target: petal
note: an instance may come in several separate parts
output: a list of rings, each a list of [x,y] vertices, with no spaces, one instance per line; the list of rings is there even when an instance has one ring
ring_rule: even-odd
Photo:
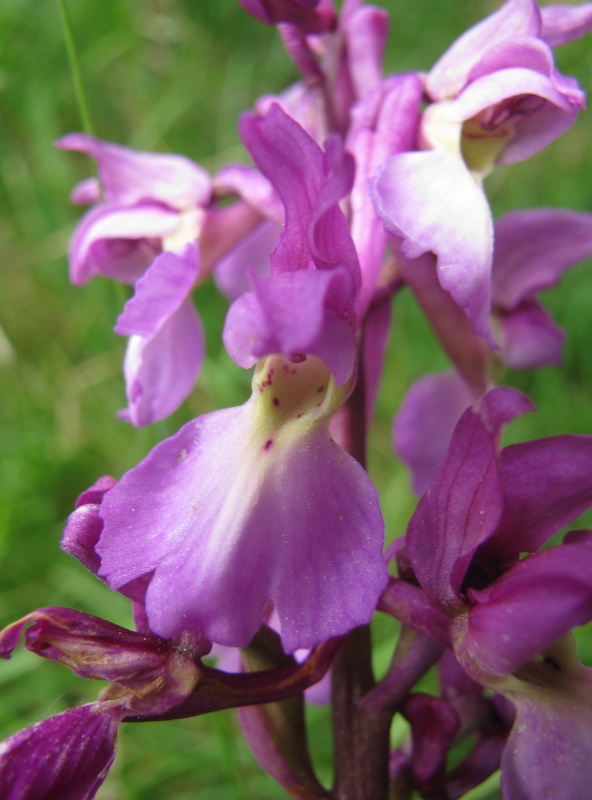
[[[355,93],[358,98],[363,97],[380,86],[382,79],[382,58],[388,35],[389,18],[387,12],[383,9],[372,7],[361,7],[356,9],[350,14],[342,16],[341,27],[345,36],[347,59],[347,64],[354,87]]]
[[[588,796],[592,779],[592,735],[590,723],[592,712],[592,670],[580,667],[563,676],[560,686],[531,687],[529,692],[514,693],[511,699],[517,707],[517,717],[502,758],[502,792],[506,800],[540,800],[544,798],[560,798],[564,800],[580,800]]]
[[[509,311],[536,292],[556,286],[565,271],[592,254],[592,215],[563,209],[533,209],[535,210],[511,212],[501,217],[495,224],[495,244],[492,276],[494,305]]]
[[[265,116],[243,115],[240,124],[241,136],[256,164],[271,182],[282,200],[285,208],[285,227],[276,249],[272,255],[272,272],[294,271],[308,268],[312,258],[318,267],[327,268],[336,265],[348,265],[354,279],[359,282],[359,267],[347,220],[339,207],[339,201],[350,191],[354,176],[354,159],[344,151],[337,139],[329,139],[325,154],[300,125],[284,113],[278,105],[273,104]]]
[[[105,778],[115,756],[115,743],[118,724],[124,712],[106,703],[94,703],[69,710],[43,721],[12,736],[0,745],[0,795],[8,800],[51,800],[58,797],[62,800],[76,800],[93,797]]]
[[[433,67],[427,79],[427,90],[432,99],[441,99],[454,96],[464,87],[472,67],[481,60],[488,49],[503,42],[522,36],[538,36],[541,29],[540,13],[533,0],[509,0],[497,11],[467,31],[450,47]]]
[[[282,354],[289,358],[301,355],[313,355],[323,360],[334,376],[338,386],[344,384],[351,375],[355,361],[355,346],[353,328],[338,315],[350,294],[350,277],[346,268],[337,268],[331,271],[311,270],[276,274],[266,279],[254,279],[255,291],[245,294],[233,303],[227,316],[223,334],[224,343],[231,357],[241,366],[247,368],[254,365],[259,357],[271,354]]]
[[[128,407],[118,414],[136,426],[144,426],[165,418],[172,414],[186,398],[193,388],[201,367],[205,351],[205,340],[200,319],[191,301],[187,300],[167,319],[163,321],[158,331],[152,337],[132,336],[129,341],[124,364]]]
[[[437,470],[428,491],[424,494],[410,523],[407,534],[407,552],[414,571],[423,589],[436,606],[445,610],[450,606],[458,608],[460,602],[460,589],[464,576],[477,547],[496,531],[503,508],[503,499],[498,449],[501,427],[519,414],[531,409],[531,405],[525,396],[513,390],[502,387],[485,394],[478,410],[468,409],[461,418],[455,430],[446,455]]]
[[[359,257],[362,276],[360,314],[363,315],[371,301],[376,288],[377,279],[384,260],[387,238],[384,228],[374,211],[367,184],[368,179],[389,156],[412,149],[415,141],[419,119],[419,108],[423,90],[419,77],[413,74],[390,77],[380,83],[379,88],[354,106],[351,111],[351,122],[346,140],[346,149],[354,156],[356,163],[356,173],[350,199],[351,215],[351,234]]]
[[[261,223],[251,234],[246,237],[230,252],[217,263],[214,273],[214,279],[219,290],[230,299],[234,300],[251,289],[252,285],[249,279],[249,272],[253,273],[258,277],[268,277],[271,273],[271,266],[270,255],[276,247],[281,229],[277,222],[268,220]]]
[[[514,566],[483,591],[470,591],[470,598],[478,603],[470,611],[466,645],[471,655],[486,672],[498,675],[510,674],[550,646],[576,626],[584,624],[592,618],[592,532],[574,542],[553,548],[528,557]]]
[[[176,409],[192,389],[200,369],[205,349],[202,327],[189,295],[198,275],[199,262],[195,245],[187,245],[179,254],[166,252],[159,256],[137,285],[135,294],[128,302],[115,328],[116,332],[130,337],[124,368],[129,406],[123,416],[138,427],[166,417]]]
[[[479,78],[473,83],[455,100],[450,102],[447,108],[447,117],[458,122],[464,122],[484,112],[488,112],[484,119],[477,118],[485,132],[494,131],[496,136],[507,137],[507,142],[497,159],[497,163],[515,163],[536,153],[560,136],[575,120],[579,109],[584,107],[584,94],[573,80],[555,74],[551,77],[530,69],[517,67],[502,69]]]
[[[577,6],[559,5],[550,5],[541,9],[543,26],[541,37],[552,47],[562,45],[580,38],[592,29],[592,3],[585,3]]]
[[[273,25],[285,22],[300,26],[306,33],[320,33],[330,29],[334,25],[335,15],[330,6],[317,0],[239,0],[240,5],[251,15],[264,24]]]
[[[523,303],[510,313],[497,315],[500,346],[499,357],[502,362],[513,369],[533,369],[548,365],[561,366],[563,345],[565,333],[557,327],[548,313],[535,301]]]
[[[412,291],[428,320],[448,357],[456,369],[473,389],[475,397],[487,389],[487,364],[491,356],[491,349],[483,338],[474,335],[467,315],[454,301],[449,293],[442,288],[437,276],[435,258],[430,254],[426,254],[410,261],[405,258],[401,252],[400,242],[391,237],[391,249],[401,276]]]
[[[491,266],[493,243],[493,227],[490,210],[486,198],[460,158],[447,151],[432,151],[396,155],[387,160],[369,184],[376,212],[383,222],[387,231],[403,239],[402,252],[407,259],[414,259],[430,250],[438,257],[438,277],[441,285],[468,314],[475,333],[493,341],[489,327]]]
[[[426,797],[434,791],[438,792],[445,776],[447,756],[460,725],[458,714],[447,700],[418,693],[409,695],[402,708],[402,713],[411,724],[413,742],[412,765],[414,788]]]
[[[174,209],[183,210],[207,204],[211,191],[211,181],[206,171],[185,157],[176,155],[139,152],[80,133],[71,133],[59,140],[55,145],[61,149],[86,153],[97,162],[100,180],[105,198],[110,203],[129,205],[150,201],[163,203]]]
[[[242,407],[215,412],[186,425],[177,435],[157,446],[141,465],[130,471],[106,496],[100,509],[105,526],[97,549],[102,559],[102,572],[114,589],[145,573],[154,572],[145,601],[151,628],[162,636],[173,636],[186,629],[201,631],[212,640],[228,646],[245,646],[261,624],[263,605],[269,597],[278,611],[286,651],[309,646],[368,621],[388,577],[382,554],[383,525],[375,489],[361,466],[329,439],[326,422],[311,424],[315,411],[298,412],[298,405],[285,409],[276,395],[276,377],[270,374],[254,398]],[[278,404],[277,414],[286,421],[273,433],[269,419]],[[260,402],[268,402],[266,415],[261,418]],[[293,369],[297,381],[303,365]],[[289,374],[277,380],[291,381]]]
[[[102,521],[98,515],[99,506],[105,493],[115,485],[116,481],[109,476],[104,476],[98,480],[96,484],[85,492],[78,498],[75,511],[70,514],[60,546],[64,551],[78,559],[89,571],[96,575],[100,565],[100,560],[95,550],[103,525]]]
[[[179,215],[157,206],[138,206],[131,208],[110,205],[93,208],[81,220],[71,240],[69,253],[71,282],[75,285],[82,285],[98,274],[103,274],[125,283],[133,284],[160,252],[160,239],[174,231],[179,223]]]
[[[520,553],[536,551],[554,534],[577,517],[592,505],[592,436],[559,436],[505,447],[501,454],[504,489],[504,513],[497,531],[485,547],[486,552],[501,564],[512,563],[518,559]]]
[[[411,471],[413,491],[418,495],[423,494],[429,486],[438,465],[446,453],[454,430],[463,412],[477,400],[477,394],[456,371],[425,376],[414,382],[404,397],[394,421],[394,450]]]

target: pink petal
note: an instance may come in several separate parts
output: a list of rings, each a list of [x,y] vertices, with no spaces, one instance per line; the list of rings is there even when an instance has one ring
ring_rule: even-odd
[[[427,375],[414,382],[404,397],[394,422],[394,449],[411,471],[413,491],[419,496],[428,488],[436,469],[446,452],[455,427],[463,412],[477,400],[477,394],[457,372]]]
[[[163,203],[174,209],[183,210],[207,204],[211,191],[211,181],[206,171],[184,156],[138,152],[127,148],[100,140],[82,133],[71,133],[56,142],[56,146],[62,149],[86,153],[97,161],[100,180],[105,198],[110,203],[129,205],[149,201]]]
[[[224,343],[231,357],[242,367],[249,368],[263,355],[282,354],[289,358],[305,355],[313,355],[323,360],[334,376],[337,385],[343,385],[352,374],[355,361],[355,346],[353,329],[342,317],[343,308],[351,292],[351,280],[347,268],[336,268],[332,270],[308,270],[280,273],[265,279],[254,279],[255,291],[244,295],[234,302],[228,313],[223,334]]]
[[[555,286],[565,271],[590,255],[592,251],[592,215],[563,209],[535,209],[531,210],[511,212],[501,217],[495,224],[495,242],[492,278],[494,305],[510,311],[523,300],[532,296],[536,292]]]
[[[129,406],[122,416],[135,425],[142,426],[166,417],[174,411],[192,389],[202,363],[205,347],[201,323],[189,296],[199,271],[196,246],[188,245],[178,254],[168,252],[161,254],[137,285],[135,295],[128,301],[115,329],[118,334],[130,336],[124,367]]]
[[[488,322],[490,309],[490,277],[493,243],[493,227],[490,210],[485,196],[460,158],[446,151],[433,151],[396,155],[388,159],[369,184],[376,212],[383,222],[387,231],[403,239],[402,252],[407,259],[414,259],[431,250],[438,258],[438,276],[441,285],[468,314],[476,334],[492,340]]]
[[[470,592],[469,597],[477,604],[470,610],[466,644],[471,655],[486,672],[498,675],[510,674],[550,646],[576,626],[585,624],[592,619],[592,532],[578,541],[553,548],[525,558],[504,574],[485,590]]]
[[[124,206],[104,205],[90,210],[81,220],[71,240],[69,253],[71,282],[75,285],[82,285],[97,275],[101,274],[132,285],[151,263],[161,250],[160,239],[174,231],[179,223],[179,215],[158,206],[143,205],[130,208]]]
[[[547,312],[535,301],[521,303],[513,312],[497,315],[500,346],[499,356],[502,362],[513,369],[533,369],[549,365],[562,366],[562,349],[565,333],[557,327]]]
[[[541,9],[543,28],[541,36],[551,47],[562,45],[580,38],[592,29],[592,3],[586,3],[574,6],[566,5],[552,5],[546,6]]]
[[[361,467],[328,437],[326,422],[310,425],[310,411],[297,418],[298,404],[291,410],[280,405],[276,413],[293,422],[271,433],[259,423],[258,403],[277,390],[273,376],[253,399],[242,407],[215,412],[185,425],[177,435],[157,446],[143,463],[125,475],[105,497],[100,511],[106,525],[97,549],[102,559],[102,572],[114,589],[141,575],[155,572],[147,591],[146,606],[151,628],[164,637],[174,636],[186,629],[202,632],[212,640],[230,646],[246,646],[259,627],[266,598],[272,600],[278,612],[286,651],[307,647],[368,621],[387,578],[382,552],[383,525],[374,487]]]
[[[540,12],[533,0],[509,0],[502,7],[485,19],[465,32],[444,54],[433,67],[428,77],[426,86],[429,94],[433,99],[441,99],[453,97],[464,88],[469,74],[474,65],[480,61],[490,48],[514,38],[528,36],[537,37],[541,29],[541,21]]]
[[[118,724],[124,712],[105,703],[94,703],[69,710],[45,720],[12,736],[0,745],[0,795],[8,800],[51,800],[58,797],[62,800],[76,800],[93,797],[105,778],[115,756],[115,742]]]

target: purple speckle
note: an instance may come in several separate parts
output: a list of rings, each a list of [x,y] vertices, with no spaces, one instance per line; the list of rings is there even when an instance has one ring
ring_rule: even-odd
[[[280,405],[280,401],[279,398],[275,397],[274,396],[272,401],[274,406],[276,406],[276,407]]]
[[[263,449],[265,452],[269,451],[272,446],[273,442],[273,439],[268,439],[265,443]]]

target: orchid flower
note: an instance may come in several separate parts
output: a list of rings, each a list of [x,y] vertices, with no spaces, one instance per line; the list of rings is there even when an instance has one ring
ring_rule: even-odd
[[[84,284],[98,274],[135,286],[135,290],[115,328],[116,333],[129,337],[124,367],[128,405],[119,415],[137,426],[147,425],[170,415],[189,394],[199,373],[205,352],[205,342],[200,320],[191,300],[191,291],[206,279],[219,259],[241,245],[243,241],[264,218],[258,208],[269,210],[274,203],[260,176],[227,168],[222,176],[213,180],[200,166],[181,156],[140,153],[81,134],[69,134],[57,143],[58,148],[86,153],[97,161],[99,178],[87,180],[74,189],[73,201],[97,204],[82,219],[72,239],[70,250],[70,276],[75,285]],[[237,185],[248,198],[221,210],[213,205],[214,195],[231,191]]]
[[[533,0],[508,0],[499,10],[460,37],[440,59],[425,79],[425,92],[430,102],[423,114],[418,140],[419,152],[394,155],[381,166],[373,180],[372,189],[376,211],[390,233],[402,239],[403,254],[411,260],[429,251],[436,255],[439,283],[468,315],[475,333],[494,343],[489,324],[493,246],[493,225],[489,206],[482,189],[482,180],[496,164],[522,161],[550,143],[569,127],[584,104],[584,94],[573,79],[560,75],[555,68],[551,47],[544,38],[547,34],[554,45],[582,36],[592,25],[592,13],[572,15],[568,6],[561,23],[561,12],[554,8],[552,19],[540,11]],[[561,27],[562,35],[552,36],[545,26],[545,19],[554,29]]]
[[[256,365],[252,396],[245,405],[202,416],[156,447],[143,462],[124,476],[102,499],[99,512],[103,525],[96,549],[101,561],[99,573],[116,590],[146,575],[145,607],[151,630],[169,639],[188,629],[226,646],[245,646],[261,625],[264,604],[271,599],[279,616],[284,646],[288,652],[311,646],[369,620],[387,577],[382,553],[383,525],[374,487],[362,468],[330,438],[328,427],[332,415],[347,399],[355,378],[355,344],[359,267],[339,200],[351,187],[351,162],[335,142],[328,142],[326,154],[275,105],[265,117],[246,116],[242,123],[243,136],[258,166],[272,181],[285,206],[286,226],[271,257],[272,276],[254,280],[254,290],[235,300],[227,319],[223,338],[232,357],[244,368]]]
[[[592,443],[589,437],[557,437],[498,449],[501,426],[530,407],[525,397],[504,387],[485,394],[478,408],[466,410],[457,426],[446,455],[411,520],[406,539],[406,558],[421,589],[412,591],[415,623],[407,611],[408,621],[453,649],[460,666],[477,682],[509,698],[516,708],[516,719],[502,758],[502,781],[507,799],[560,795],[568,784],[573,799],[591,777],[580,756],[591,747],[585,729],[592,699],[590,673],[577,662],[567,636],[573,627],[592,620],[592,563],[592,532],[569,533],[562,546],[536,552],[554,533],[592,504]],[[385,610],[409,593],[395,579],[381,601]],[[547,730],[556,730],[561,749],[550,746]],[[520,553],[531,553],[520,561]]]
[[[475,402],[492,384],[492,376],[499,377],[501,365],[516,369],[531,369],[548,365],[561,366],[563,334],[537,300],[538,293],[556,285],[563,274],[592,253],[592,215],[560,209],[538,209],[511,212],[501,217],[495,225],[495,247],[492,271],[492,300],[491,327],[496,333],[498,349],[494,351],[484,339],[473,334],[466,316],[439,285],[433,267],[433,256],[425,255],[409,263],[397,250],[398,267],[426,314],[455,369],[451,372],[423,376],[410,387],[395,418],[394,441],[395,450],[411,470],[414,491],[419,495],[427,488],[437,466],[444,454],[455,426],[463,411]]]

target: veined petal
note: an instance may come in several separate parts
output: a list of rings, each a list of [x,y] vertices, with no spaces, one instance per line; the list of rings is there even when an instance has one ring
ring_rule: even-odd
[[[473,66],[480,61],[489,48],[519,36],[539,36],[541,29],[541,16],[534,0],[509,0],[500,9],[467,31],[450,47],[433,67],[427,79],[427,91],[432,98],[438,100],[452,97],[462,90]]]
[[[532,408],[526,397],[514,390],[501,387],[486,394],[481,401],[478,409],[467,409],[456,427],[446,455],[436,471],[430,487],[421,499],[410,523],[407,534],[407,552],[414,571],[423,589],[437,607],[446,610],[461,607],[460,589],[468,566],[477,548],[496,531],[503,509],[503,494],[498,450],[501,427],[518,415]]]
[[[222,338],[230,355],[241,366],[247,368],[254,365],[260,357],[280,353],[289,358],[305,355],[313,355],[323,360],[333,374],[337,384],[342,385],[351,377],[355,361],[355,345],[353,329],[340,315],[352,294],[352,283],[347,268],[336,268],[332,270],[306,270],[276,274],[266,279],[253,279],[255,290],[238,298],[229,309]]]
[[[202,364],[205,351],[205,339],[200,319],[191,301],[186,299],[171,316],[164,320],[153,336],[147,337],[136,335],[130,336],[124,363],[124,371],[128,408],[119,412],[119,416],[137,426],[147,425],[165,418],[174,412],[186,398],[194,386]]]
[[[550,537],[592,505],[592,436],[558,436],[509,446],[503,449],[501,456],[504,487],[504,513],[498,529],[485,546],[485,550],[503,565],[514,563],[522,552],[533,552],[542,546]]]
[[[406,394],[395,418],[393,432],[395,450],[411,471],[413,491],[419,495],[426,491],[438,466],[446,452],[456,425],[464,411],[478,399],[477,394],[467,383],[457,371],[424,376],[413,383]]]
[[[150,628],[166,638],[186,629],[203,632],[211,640],[230,646],[246,646],[260,625],[265,600],[271,598],[279,614],[285,650],[310,646],[368,621],[388,578],[382,552],[383,525],[375,489],[363,469],[329,438],[327,426],[335,401],[328,371],[314,358],[295,365],[278,357],[267,360],[256,373],[253,398],[242,407],[215,412],[189,423],[175,436],[157,446],[141,464],[129,472],[104,498],[100,512],[105,524],[97,549],[102,559],[101,572],[114,589],[145,573],[154,573],[145,599]]]
[[[592,253],[592,215],[558,208],[510,212],[496,221],[494,257],[492,273],[493,299],[495,306],[508,310],[515,308],[523,300],[530,297],[536,292],[556,286],[565,271],[587,257]]]
[[[55,145],[61,149],[86,153],[97,162],[100,180],[105,198],[110,203],[129,205],[149,201],[164,203],[173,209],[182,210],[204,205],[208,202],[211,191],[211,180],[206,171],[187,158],[177,155],[138,152],[124,147],[100,140],[82,133],[71,133],[59,140]]]
[[[174,231],[180,223],[179,214],[154,205],[141,205],[129,208],[125,206],[103,205],[90,210],[81,220],[71,240],[69,252],[71,282],[75,285],[82,285],[99,273],[126,283],[133,284],[151,263],[161,250],[160,240]]]
[[[253,273],[258,277],[269,277],[271,273],[270,255],[276,247],[281,228],[279,224],[271,220],[265,220],[247,236],[230,252],[218,262],[213,274],[215,282],[222,293],[233,301],[251,289],[252,285],[248,274]]]
[[[441,285],[468,314],[475,333],[493,342],[489,327],[491,266],[493,245],[493,226],[489,206],[484,194],[460,158],[447,151],[436,151],[399,154],[389,158],[368,185],[376,211],[388,232],[403,239],[402,252],[407,259],[414,259],[430,250],[438,257],[438,277]]]
[[[552,47],[562,45],[580,38],[592,29],[592,3],[586,3],[574,6],[566,5],[549,5],[541,9],[543,26],[541,37]]]
[[[121,709],[107,703],[94,703],[66,711],[15,734],[0,745],[0,795],[8,800],[51,800],[58,797],[62,800],[77,800],[93,797],[106,776],[115,756],[115,743],[118,725],[125,712]]]
[[[549,314],[536,302],[532,300],[521,304],[510,313],[496,315],[500,348],[499,357],[502,362],[513,369],[533,369],[547,365],[562,366],[562,349],[565,332],[556,326]]]
[[[592,618],[592,533],[588,532],[571,542],[527,557],[506,572],[487,588],[481,591],[469,590],[469,598],[476,603],[469,614],[466,644],[469,653],[486,672],[498,675],[506,675],[514,672],[522,665],[546,649],[576,626],[584,624]]]
[[[552,653],[535,667],[534,681],[515,681],[504,694],[509,697],[516,708],[516,719],[503,755],[501,784],[504,798],[508,800],[540,800],[545,797],[566,800],[579,800],[588,796],[592,779],[592,735],[590,723],[592,712],[592,671],[578,664],[575,654],[567,661]]]
[[[359,265],[346,218],[339,206],[339,202],[350,190],[353,183],[355,166],[351,155],[345,152],[336,137],[327,141],[325,154],[297,122],[290,118],[277,104],[273,104],[265,116],[243,115],[240,124],[241,136],[257,165],[271,182],[281,198],[285,208],[285,227],[271,259],[273,273],[307,269],[313,260],[318,268],[332,268],[339,265],[348,266],[357,289],[359,282]]]
[[[136,292],[128,302],[115,328],[116,333],[130,337],[124,368],[129,405],[125,418],[137,425],[145,425],[167,416],[174,411],[192,389],[203,359],[205,345],[201,323],[189,296],[199,272],[199,261],[196,246],[187,244],[180,253],[166,252],[160,255],[136,286]]]

